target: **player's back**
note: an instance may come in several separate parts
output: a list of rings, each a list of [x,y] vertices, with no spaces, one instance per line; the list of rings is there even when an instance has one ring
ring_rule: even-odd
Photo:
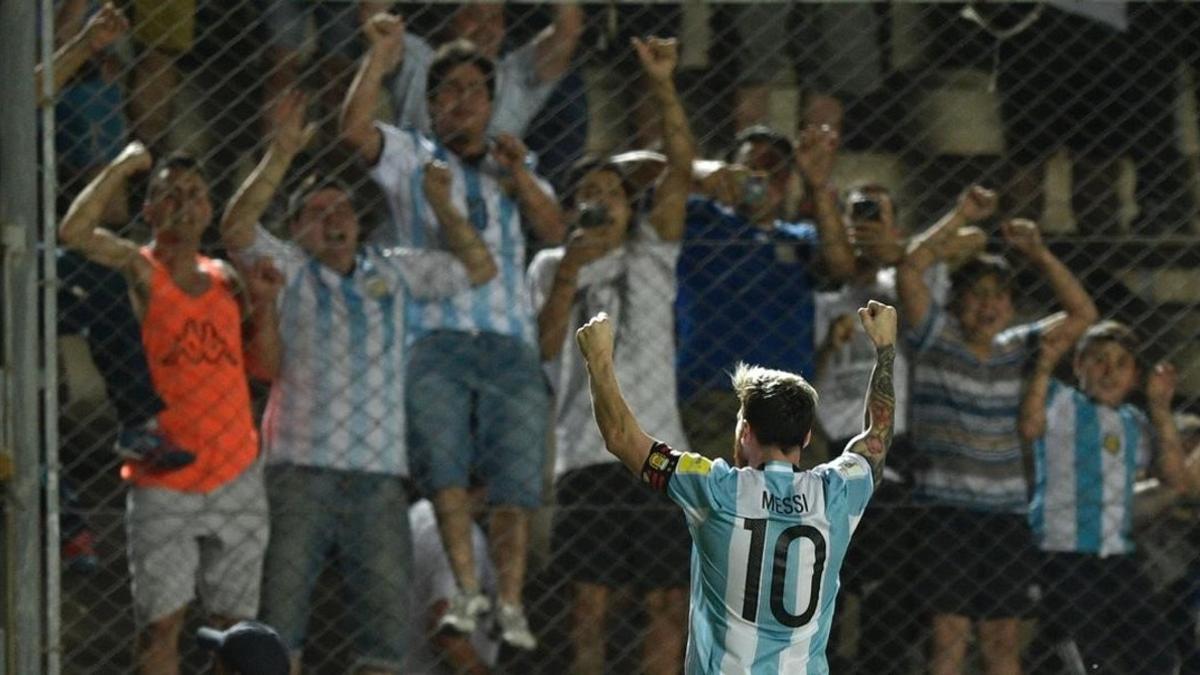
[[[681,455],[667,487],[671,497],[685,509],[693,538],[691,612],[686,670],[687,674],[827,674],[825,650],[833,617],[840,568],[852,534],[872,491],[871,467],[860,455],[848,454],[806,472],[783,462],[772,462],[758,469],[729,467],[722,459],[712,462],[695,454]]]

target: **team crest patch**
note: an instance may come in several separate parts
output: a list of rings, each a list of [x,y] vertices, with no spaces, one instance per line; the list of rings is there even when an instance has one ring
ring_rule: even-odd
[[[1120,438],[1116,434],[1110,433],[1105,433],[1102,443],[1104,450],[1110,454],[1115,454],[1120,450],[1121,444]]]
[[[365,290],[370,297],[374,299],[379,299],[389,295],[389,287],[386,279],[377,274],[372,274],[364,280]]]
[[[846,456],[839,459],[835,464],[835,468],[841,473],[848,478],[864,477],[867,475],[866,470],[861,463],[850,457]]]
[[[652,469],[660,471],[666,469],[669,464],[669,458],[663,454],[655,452],[649,456],[648,461]]]

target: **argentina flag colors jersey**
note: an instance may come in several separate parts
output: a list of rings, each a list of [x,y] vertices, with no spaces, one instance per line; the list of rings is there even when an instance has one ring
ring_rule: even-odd
[[[841,567],[848,544],[874,488],[871,469],[867,459],[851,452],[805,472],[783,462],[771,462],[758,469],[730,467],[723,459],[713,461],[693,453],[679,453],[660,443],[652,451],[644,477],[654,488],[663,490],[684,509],[693,539],[691,566],[691,610],[685,672],[689,675],[767,675],[771,674],[818,675],[829,673],[825,652],[833,617]]]

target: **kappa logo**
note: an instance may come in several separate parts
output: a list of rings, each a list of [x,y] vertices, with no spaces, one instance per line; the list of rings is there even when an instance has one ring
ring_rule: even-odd
[[[162,359],[163,365],[174,366],[183,361],[193,364],[207,363],[214,364],[224,363],[234,366],[238,365],[238,360],[212,322],[207,320],[199,322],[189,318],[185,323],[183,331],[175,337],[172,347]]]

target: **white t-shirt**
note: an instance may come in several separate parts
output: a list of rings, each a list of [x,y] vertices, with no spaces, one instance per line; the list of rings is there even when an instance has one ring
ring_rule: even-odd
[[[815,339],[818,347],[823,343],[834,320],[847,313],[853,317],[855,328],[852,339],[833,355],[817,378],[816,387],[819,394],[817,417],[830,440],[839,440],[854,436],[863,431],[865,395],[876,360],[874,346],[861,327],[856,311],[872,299],[894,305],[897,301],[895,268],[886,268],[879,271],[872,283],[865,285],[846,284],[838,290],[817,293],[815,304]],[[902,345],[898,345],[894,364],[895,416],[895,433],[902,433],[907,429],[910,378],[908,358]],[[948,291],[948,273],[944,265],[937,265],[925,276],[934,297],[940,305]]]
[[[411,505],[408,514],[413,542],[414,564],[412,581],[415,636],[412,641],[408,662],[403,671],[406,675],[449,675],[450,671],[439,664],[439,659],[425,633],[430,608],[439,601],[449,599],[457,590],[457,583],[442,544],[432,503],[426,499]],[[471,532],[473,553],[477,574],[484,594],[493,595],[495,588],[495,572],[490,560],[486,539],[480,525],[473,523]],[[496,663],[499,646],[498,642],[488,636],[488,622],[484,621],[470,637],[470,641],[481,660],[490,667]]]
[[[625,396],[647,433],[676,447],[686,447],[677,403],[673,308],[676,292],[676,266],[681,244],[662,241],[652,227],[641,223],[633,237],[619,249],[585,266],[578,275],[577,289],[562,350],[557,358],[544,365],[556,399],[556,475],[582,467],[616,460],[607,450],[593,417],[587,371],[574,340],[574,331],[602,309],[610,315],[614,325],[616,374]],[[539,252],[530,265],[529,274],[534,311],[539,313],[549,297],[554,277],[566,249],[559,247]]]

